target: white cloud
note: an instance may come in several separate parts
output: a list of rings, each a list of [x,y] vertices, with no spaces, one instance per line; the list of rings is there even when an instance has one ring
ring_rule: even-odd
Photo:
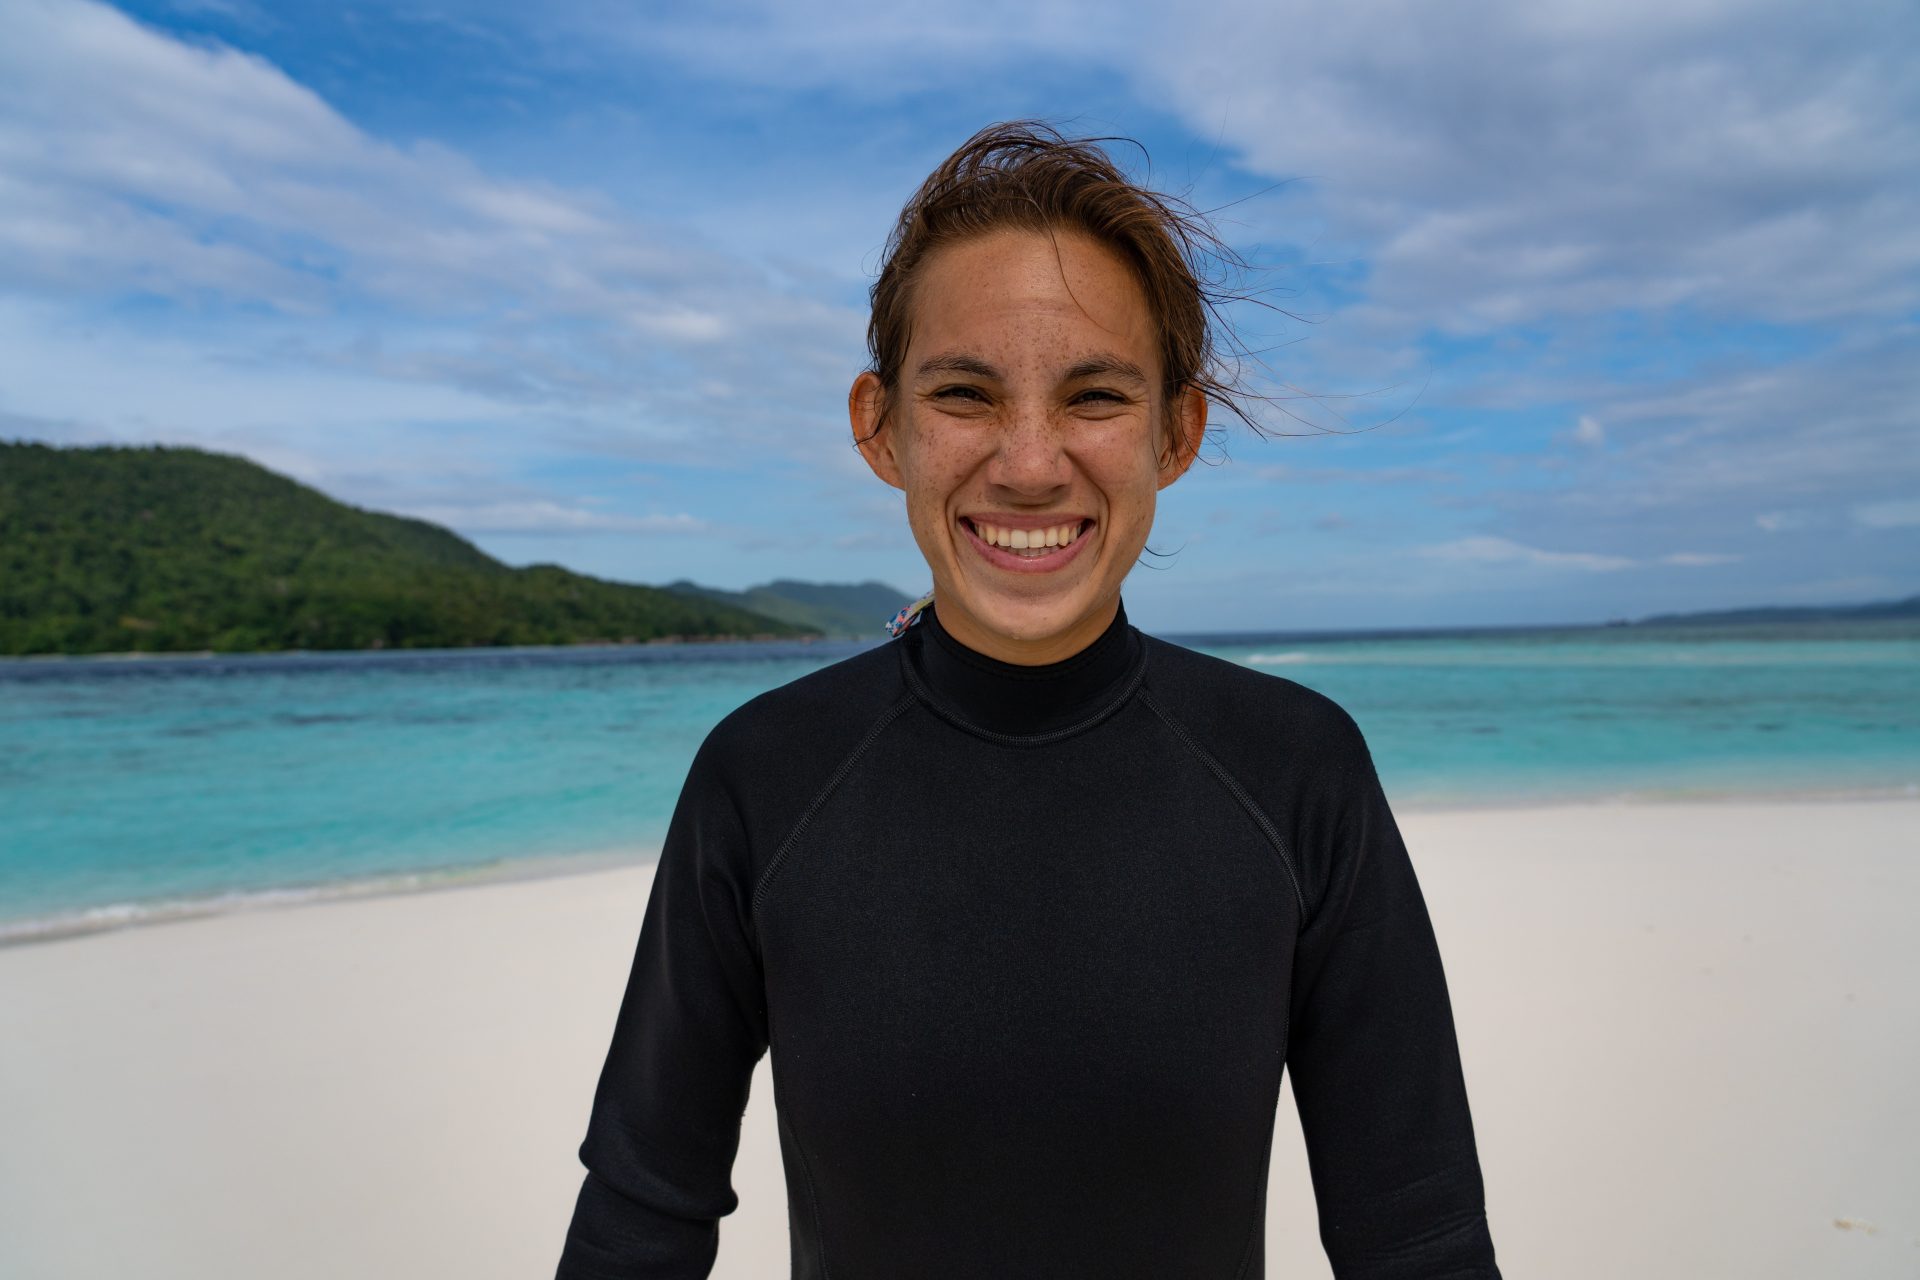
[[[1337,5],[1248,3],[1184,11],[1138,61],[1138,75],[1167,92],[1197,133],[1219,132],[1262,175],[1306,179],[1317,196],[1321,225],[1368,256],[1367,317],[1385,332],[1428,327],[1470,335],[1559,316],[1690,308],[1782,323],[1904,313],[1920,299],[1920,132],[1914,110],[1920,91],[1908,54],[1920,29],[1911,5],[1867,3],[1808,7],[1793,0],[1641,4],[1488,0],[1440,7],[1407,0]]]
[[[1525,545],[1510,539],[1492,536],[1466,536],[1441,543],[1413,548],[1414,554],[1442,562],[1472,564],[1521,564],[1553,569],[1565,569],[1593,572],[1611,572],[1633,567],[1636,562],[1628,557],[1598,553],[1553,551]]]
[[[1573,443],[1588,447],[1601,447],[1605,442],[1605,430],[1597,420],[1589,415],[1583,415],[1578,420],[1575,426],[1566,436]]]
[[[414,505],[406,514],[470,534],[709,534],[714,527],[707,521],[686,513],[631,516],[590,511],[579,505],[543,500],[476,503],[472,504]]]
[[[1738,562],[1743,558],[1736,554],[1717,553],[1673,552],[1658,557],[1659,563],[1688,567],[1705,567]]]

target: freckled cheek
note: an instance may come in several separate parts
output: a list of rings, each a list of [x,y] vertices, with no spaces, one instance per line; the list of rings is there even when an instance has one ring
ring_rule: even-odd
[[[960,496],[959,488],[965,477],[965,471],[950,469],[931,473],[925,472],[916,477],[907,504],[910,523],[922,536],[932,538],[937,545],[944,545]]]
[[[922,456],[920,469],[913,486],[915,504],[926,510],[935,522],[943,519],[945,507],[959,499],[961,491],[972,471],[967,459],[951,456]]]

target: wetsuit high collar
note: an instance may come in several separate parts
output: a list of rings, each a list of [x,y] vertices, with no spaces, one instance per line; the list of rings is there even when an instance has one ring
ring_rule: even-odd
[[[1146,649],[1119,602],[1113,620],[1098,638],[1074,655],[1052,664],[1016,665],[987,656],[963,644],[941,625],[936,606],[926,608],[921,625],[912,627],[898,640],[910,684],[935,710],[961,726],[990,737],[1051,738],[1101,720],[1133,692],[1145,661]]]

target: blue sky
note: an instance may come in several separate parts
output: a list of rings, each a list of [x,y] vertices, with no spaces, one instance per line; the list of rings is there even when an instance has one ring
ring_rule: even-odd
[[[864,360],[865,293],[898,206],[932,165],[984,122],[1027,115],[1144,144],[1115,158],[1206,209],[1294,317],[1243,307],[1242,335],[1268,352],[1256,385],[1279,395],[1268,440],[1232,425],[1163,500],[1148,559],[1125,588],[1134,620],[1158,631],[1582,622],[1680,609],[1878,599],[1920,591],[1920,84],[1920,12],[1911,5],[1619,0],[1597,3],[1082,5],[723,4],[681,8],[560,0],[542,6],[0,0],[0,436],[62,443],[175,443],[243,454],[355,505],[443,522],[510,565],[550,561],[614,580],[743,586],[777,577],[925,585],[898,495],[868,474],[847,440],[843,397]]]

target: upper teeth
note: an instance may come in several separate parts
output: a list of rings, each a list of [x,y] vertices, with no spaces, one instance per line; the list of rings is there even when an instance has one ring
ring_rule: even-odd
[[[1065,545],[1075,540],[1079,531],[1078,522],[1040,529],[1006,529],[975,521],[974,528],[982,540],[994,545],[1015,549],[1038,548]]]

